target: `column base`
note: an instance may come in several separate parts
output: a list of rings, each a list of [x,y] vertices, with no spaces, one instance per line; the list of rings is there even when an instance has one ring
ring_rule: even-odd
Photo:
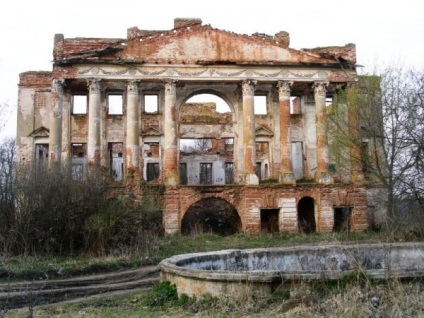
[[[296,184],[296,180],[293,172],[285,172],[280,174],[279,175],[279,183],[284,184],[289,184],[294,185]]]
[[[333,184],[334,182],[334,180],[330,173],[327,171],[320,171],[322,172],[318,172],[316,178],[317,182],[321,184]]]
[[[257,175],[255,174],[245,174],[244,181],[245,181],[245,185],[258,185],[259,183],[259,179]]]

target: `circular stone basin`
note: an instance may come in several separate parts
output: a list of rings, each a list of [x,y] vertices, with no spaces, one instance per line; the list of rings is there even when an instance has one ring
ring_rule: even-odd
[[[213,296],[237,296],[241,293],[247,293],[258,296],[270,295],[283,285],[296,283],[301,281],[336,280],[353,271],[363,271],[370,277],[379,279],[396,278],[408,278],[424,276],[424,243],[401,243],[381,244],[318,245],[238,250],[227,250],[212,252],[179,255],[163,260],[159,265],[162,281],[166,280],[177,285],[178,294],[196,295],[209,294]]]

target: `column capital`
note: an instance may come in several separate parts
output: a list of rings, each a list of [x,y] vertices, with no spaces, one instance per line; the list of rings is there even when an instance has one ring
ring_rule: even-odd
[[[278,81],[277,86],[279,95],[279,99],[290,97],[291,89],[292,84],[293,86],[293,81]]]
[[[52,82],[52,93],[57,93],[55,94],[61,95],[63,94],[64,86],[64,82],[65,82],[63,78],[59,78],[57,79],[53,79]]]
[[[101,90],[100,80],[98,79],[87,79],[87,84],[89,89],[89,93],[92,94],[100,94]]]
[[[139,81],[135,80],[129,80],[127,84],[127,93],[133,95],[138,95],[139,93]]]
[[[327,82],[314,82],[313,86],[314,90],[315,97],[325,97],[326,95],[326,87],[327,87],[329,83]]]
[[[242,88],[243,96],[248,95],[254,95],[255,88],[257,81],[248,79],[243,81],[242,82]]]
[[[165,82],[165,95],[176,95],[176,82],[178,81],[172,80],[168,80],[166,81]]]

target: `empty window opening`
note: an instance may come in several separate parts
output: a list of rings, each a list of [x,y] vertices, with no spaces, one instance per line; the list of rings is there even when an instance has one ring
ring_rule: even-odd
[[[310,197],[304,197],[299,201],[298,208],[298,226],[299,232],[308,234],[316,232],[316,226],[314,208],[314,200]]]
[[[122,115],[123,113],[123,97],[122,95],[114,94],[109,94],[108,97],[108,114],[111,115]]]
[[[144,112],[147,113],[158,113],[159,107],[159,100],[158,95],[144,95]]]
[[[302,114],[301,113],[301,101],[300,97],[292,96],[290,98],[290,113],[294,115]]]
[[[269,177],[269,166],[270,165],[266,164],[264,166],[264,179],[268,179]]]
[[[123,178],[124,171],[123,152],[123,143],[109,143],[108,146],[109,164],[111,177],[116,181],[121,181]]]
[[[257,115],[266,115],[267,113],[267,97],[263,95],[255,95],[254,98],[254,114]]]
[[[213,140],[211,139],[205,138],[202,138],[198,139],[180,139],[180,151],[185,154],[214,154],[217,152],[212,152]],[[214,150],[217,150],[216,146]]]
[[[225,184],[234,184],[234,163],[232,162],[226,162],[225,165]]]
[[[219,113],[231,113],[231,110],[227,103],[223,99],[218,96],[211,94],[199,94],[193,96],[186,101],[186,103],[205,104],[214,104],[214,110]]]
[[[262,179],[262,166],[261,162],[257,162],[256,165],[256,170],[255,172],[260,182]]]
[[[180,184],[183,185],[187,185],[188,183],[187,166],[187,164],[185,163],[180,163]]]
[[[72,164],[72,178],[75,180],[81,180],[83,179],[85,175],[86,165],[86,161],[87,145],[84,143],[73,143],[75,144],[71,144],[72,156],[71,160]]]
[[[212,163],[200,163],[200,184],[206,185],[207,184],[212,184],[213,179],[212,168]]]
[[[325,103],[326,107],[332,106],[333,102],[333,98],[331,97],[326,97],[325,99]]]
[[[147,163],[146,168],[146,177],[147,181],[152,181],[159,178],[160,172],[160,168],[159,163]]]
[[[350,231],[351,219],[351,214],[352,208],[350,207],[334,207],[334,224],[333,231],[336,232],[348,232]]]
[[[35,160],[36,168],[39,169],[43,169],[47,168],[48,164],[49,146],[48,144],[36,144],[35,147]]]
[[[190,207],[185,214],[182,220],[182,226],[181,230],[182,234],[187,235],[207,233],[213,233],[221,235],[231,235],[240,231],[241,227],[241,220],[234,206],[224,200],[217,198],[207,198],[199,201],[190,206]]]
[[[72,113],[76,115],[83,114],[87,114],[87,95],[73,95],[72,102]]]
[[[261,216],[261,230],[262,232],[271,233],[278,232],[279,230],[279,209],[262,209],[260,210]]]

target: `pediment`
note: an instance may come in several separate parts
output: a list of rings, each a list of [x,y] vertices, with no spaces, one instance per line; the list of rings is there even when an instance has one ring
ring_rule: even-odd
[[[37,137],[49,137],[49,129],[48,129],[43,126],[42,126],[38,128],[31,133],[30,134],[29,136],[36,138]]]
[[[273,137],[273,132],[270,130],[262,126],[260,126],[255,129],[255,136]]]
[[[161,136],[163,133],[160,129],[151,127],[143,131],[141,135],[144,136]]]
[[[122,51],[115,54],[121,60],[134,61],[146,63],[173,64],[200,64],[204,65],[217,64],[263,64],[282,63],[287,64],[310,63],[334,63],[334,59],[323,58],[318,54],[313,52],[299,51],[288,48],[286,44],[278,42],[275,37],[255,34],[251,36],[238,34],[217,29],[207,26],[198,26],[196,27],[175,29],[147,36],[141,36],[127,40]]]

